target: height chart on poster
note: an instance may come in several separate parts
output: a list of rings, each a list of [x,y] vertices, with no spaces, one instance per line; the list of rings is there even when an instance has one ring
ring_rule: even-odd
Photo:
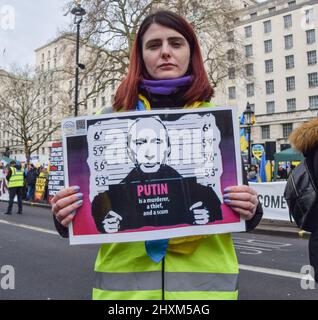
[[[48,186],[48,189],[49,203],[54,196],[54,195],[64,187],[64,164],[62,147],[62,143],[53,143],[51,150],[50,161],[50,170]]]
[[[241,231],[245,230],[245,222],[223,202],[223,190],[228,186],[241,184],[241,165],[239,147],[237,143],[238,133],[236,117],[232,108],[205,108],[186,110],[165,110],[141,112],[118,113],[99,116],[65,119],[62,123],[66,186],[79,185],[83,194],[83,205],[78,211],[70,229],[71,244],[138,241],[196,235]]]

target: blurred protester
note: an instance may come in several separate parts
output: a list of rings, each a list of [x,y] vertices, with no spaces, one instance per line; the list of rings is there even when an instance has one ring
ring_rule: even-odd
[[[9,198],[9,203],[7,211],[5,214],[11,215],[12,213],[13,202],[15,197],[16,194],[17,196],[18,206],[18,210],[17,214],[22,214],[22,197],[24,182],[24,172],[25,171],[21,170],[21,165],[15,163],[17,162],[11,160],[10,165],[6,179],[8,180]]]
[[[34,199],[35,186],[38,173],[37,169],[35,168],[33,164],[30,164],[26,175],[27,193],[26,200],[29,201],[33,201]]]
[[[316,190],[318,190],[318,119],[315,119],[305,123],[293,131],[289,138],[290,141],[295,148],[296,149],[302,152],[306,159],[309,171],[310,172],[316,187]],[[318,284],[318,195],[316,192],[316,204],[313,209],[313,214],[312,216],[316,218],[313,220],[314,230],[311,234],[309,242],[309,253],[310,263],[314,269],[315,273],[315,280]]]

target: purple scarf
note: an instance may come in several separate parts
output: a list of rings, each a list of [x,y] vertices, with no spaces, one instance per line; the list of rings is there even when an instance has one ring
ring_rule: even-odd
[[[143,79],[140,84],[139,86],[140,88],[145,90],[149,93],[151,94],[168,95],[175,93],[179,87],[183,87],[191,84],[193,80],[191,76],[184,76],[179,78],[166,80],[149,80]]]

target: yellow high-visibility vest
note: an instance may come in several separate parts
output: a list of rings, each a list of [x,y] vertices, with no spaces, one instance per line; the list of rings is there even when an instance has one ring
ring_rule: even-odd
[[[14,167],[10,167],[12,174],[9,181],[8,188],[21,187],[25,186],[24,185],[24,173],[22,170],[18,170]]]
[[[93,299],[114,300],[196,300],[232,300],[238,298],[238,275],[239,271],[237,259],[232,239],[230,234],[219,234],[200,237],[193,239],[198,242],[193,250],[186,255],[172,249],[176,240],[171,238],[165,257],[161,262],[156,264],[146,253],[145,242],[139,242],[104,244],[100,248],[95,264],[95,285],[93,291]],[[214,105],[206,102],[197,102],[185,108],[207,107]],[[139,96],[148,111],[151,106],[144,96]]]

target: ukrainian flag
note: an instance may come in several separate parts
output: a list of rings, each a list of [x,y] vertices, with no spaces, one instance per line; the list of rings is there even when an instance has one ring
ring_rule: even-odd
[[[266,161],[265,151],[264,151],[261,158],[260,167],[260,182],[270,182],[271,180],[272,174],[272,170],[270,161]]]
[[[240,148],[242,152],[248,149],[248,136],[249,135],[245,134],[245,130],[243,127],[240,132]]]
[[[245,132],[245,128],[242,128],[240,132],[240,146],[241,152],[244,152],[248,147],[248,136]],[[243,112],[240,117],[240,125],[244,125],[245,124],[245,120]]]

